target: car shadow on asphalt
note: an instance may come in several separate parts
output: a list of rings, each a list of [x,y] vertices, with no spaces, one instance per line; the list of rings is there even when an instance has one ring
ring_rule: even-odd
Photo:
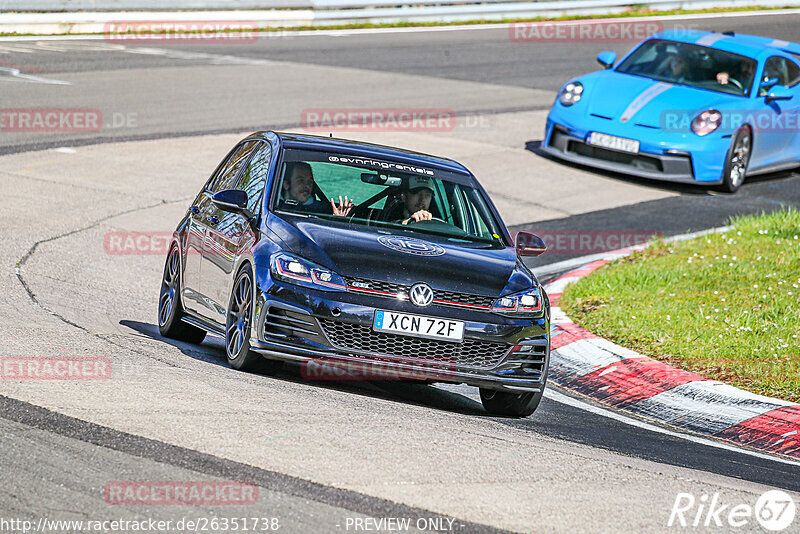
[[[708,195],[731,196],[736,194],[727,193],[715,188],[701,185],[686,184],[647,179],[592,167],[558,159],[544,152],[541,148],[542,140],[532,140],[525,143],[525,148],[543,158],[563,166],[583,171],[614,180],[631,184],[644,186],[663,191],[684,195],[699,196]],[[795,176],[798,171],[789,170],[755,176],[749,176],[739,191],[743,192],[757,184],[782,180]]]
[[[257,373],[243,373],[243,376],[260,376],[287,381],[315,388],[321,388],[351,393],[367,397],[377,398],[467,415],[489,416],[480,403],[456,392],[446,391],[424,384],[406,380],[346,380],[334,379],[314,380],[303,377],[300,364],[286,362],[280,371],[270,376]],[[119,324],[134,331],[138,335],[173,346],[189,357],[193,359],[227,368],[232,373],[242,373],[229,367],[226,359],[224,342],[216,336],[208,335],[200,346],[167,338],[161,336],[157,325],[133,320],[121,320]]]

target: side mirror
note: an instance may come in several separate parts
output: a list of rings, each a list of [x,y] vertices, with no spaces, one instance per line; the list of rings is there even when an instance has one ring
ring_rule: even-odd
[[[516,252],[520,256],[538,256],[542,254],[546,251],[547,247],[543,240],[538,236],[529,232],[521,231],[516,234],[515,243]]]
[[[597,55],[597,61],[606,69],[611,68],[614,64],[616,60],[616,53],[612,51],[604,51]]]
[[[212,202],[220,209],[227,212],[240,213],[246,209],[248,199],[245,191],[233,189],[229,189],[215,193],[212,198]]]
[[[793,94],[786,86],[780,85],[774,85],[769,91],[766,96],[766,103],[770,103],[774,101],[778,101],[789,100],[793,98]]]
[[[772,77],[765,80],[761,82],[760,88],[762,89],[766,89],[768,90],[774,86],[779,84],[780,79],[776,77]]]

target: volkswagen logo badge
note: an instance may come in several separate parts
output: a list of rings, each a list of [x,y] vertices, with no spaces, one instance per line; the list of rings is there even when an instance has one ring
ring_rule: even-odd
[[[415,305],[421,307],[427,307],[432,303],[434,296],[433,290],[426,283],[419,283],[412,285],[409,295],[410,301]]]

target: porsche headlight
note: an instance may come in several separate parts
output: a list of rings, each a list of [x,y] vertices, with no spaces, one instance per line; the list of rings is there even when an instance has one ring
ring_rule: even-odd
[[[570,82],[563,87],[559,93],[558,98],[561,104],[568,107],[580,101],[583,94],[584,88],[580,82]]]
[[[276,279],[290,283],[319,290],[334,291],[346,291],[347,287],[340,275],[328,269],[295,255],[283,252],[279,252],[272,255],[270,263],[271,274]]]
[[[543,305],[540,287],[536,287],[525,291],[502,297],[496,300],[492,307],[492,312],[501,315],[513,317],[533,317],[541,315],[543,309]]]
[[[691,124],[691,130],[699,136],[704,136],[716,130],[722,123],[722,115],[719,111],[713,110],[709,110],[701,113],[696,117],[693,120]]]

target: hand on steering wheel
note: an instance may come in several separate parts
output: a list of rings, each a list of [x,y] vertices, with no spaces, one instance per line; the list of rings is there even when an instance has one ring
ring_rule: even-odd
[[[414,213],[408,218],[401,222],[403,225],[417,223],[426,220],[433,220],[433,216],[429,211],[425,210],[419,210]]]

